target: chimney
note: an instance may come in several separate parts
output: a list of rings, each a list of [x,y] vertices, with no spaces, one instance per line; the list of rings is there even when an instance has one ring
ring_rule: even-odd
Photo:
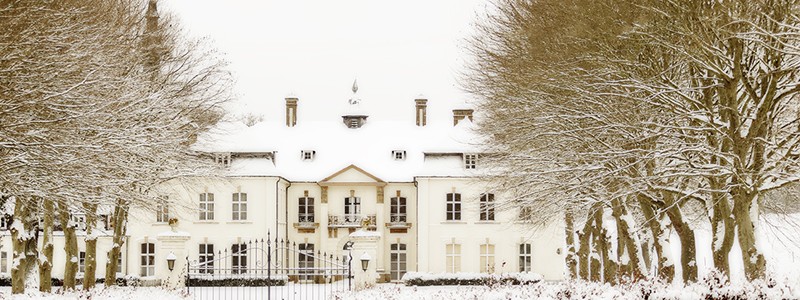
[[[467,118],[471,121],[473,121],[473,109],[455,109],[454,108],[453,113],[454,126],[458,124],[458,122],[466,118]]]
[[[293,127],[296,125],[297,121],[297,108],[298,98],[294,97],[287,97],[286,99],[285,97],[286,105],[286,126],[289,127]]]
[[[427,115],[427,99],[415,99],[416,107],[416,114],[415,112],[416,118],[416,125],[419,126],[425,126],[427,122],[426,123]]]

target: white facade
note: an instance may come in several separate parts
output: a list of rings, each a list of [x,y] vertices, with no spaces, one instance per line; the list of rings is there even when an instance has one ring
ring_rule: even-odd
[[[363,112],[354,117],[333,115],[329,120],[304,120],[296,114],[306,108],[295,97],[287,100],[287,121],[263,122],[250,127],[226,124],[198,142],[197,150],[213,155],[227,174],[224,178],[177,180],[163,187],[160,192],[169,199],[168,217],[159,219],[155,207],[138,208],[130,213],[127,241],[123,247],[123,273],[160,278],[167,274],[165,259],[167,255],[159,243],[159,235],[169,231],[168,218],[178,218],[178,230],[189,237],[185,251],[190,261],[197,261],[205,250],[217,252],[246,241],[278,237],[312,246],[314,251],[340,255],[350,233],[366,221],[370,228],[381,233],[375,264],[382,281],[398,280],[404,272],[510,272],[529,271],[539,273],[549,280],[563,279],[564,273],[563,254],[564,230],[561,224],[535,230],[516,221],[519,211],[499,209],[505,198],[501,191],[494,191],[477,177],[482,173],[477,136],[472,131],[472,116],[460,110],[454,115],[428,116],[424,101],[418,100],[407,122],[372,120]],[[110,249],[110,238],[101,235],[98,245],[98,278],[103,277],[106,250]],[[63,240],[56,238],[54,277],[63,273]],[[5,237],[2,245],[10,264],[10,241]],[[154,255],[155,265],[148,269],[148,255]],[[150,254],[149,243],[154,243],[154,253]]]

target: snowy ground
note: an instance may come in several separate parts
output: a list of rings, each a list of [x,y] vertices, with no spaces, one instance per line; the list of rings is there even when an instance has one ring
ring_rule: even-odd
[[[140,287],[136,288],[128,287],[117,287],[105,288],[100,284],[96,289],[90,292],[86,292],[80,291],[63,293],[58,291],[51,294],[43,294],[35,290],[29,290],[26,294],[11,296],[11,287],[0,287],[0,299],[35,299],[58,300],[88,299],[97,300],[185,300],[184,290],[168,290],[158,287]]]
[[[641,283],[615,287],[583,282],[547,282],[526,286],[500,286],[492,287],[472,286],[410,287],[393,284],[382,284],[372,289],[358,292],[342,292],[333,294],[332,299],[362,299],[367,300],[390,299],[400,300],[411,299],[607,299],[641,299],[648,295],[652,299],[702,299],[708,296],[726,296],[741,299],[800,299],[800,214],[785,216],[767,215],[760,224],[760,245],[768,259],[768,268],[771,279],[766,282],[744,283],[740,251],[736,243],[731,253],[732,283],[727,285],[716,285],[708,279],[686,287],[678,283]],[[89,293],[81,292],[42,294],[32,290],[28,294],[11,297],[9,287],[0,287],[0,299],[132,299],[152,300],[159,299],[173,300],[182,299],[217,299],[221,290],[212,288],[204,288],[187,297],[184,290],[167,290],[157,287],[114,287],[106,289],[101,286]],[[699,272],[700,278],[707,278],[712,264],[710,244],[710,225],[696,227]],[[272,294],[278,298],[289,298],[302,299],[306,296],[319,295],[321,286],[304,284],[301,289],[293,288],[292,292],[277,290]],[[230,289],[228,299],[256,299],[252,295],[265,294],[251,288],[250,291]],[[677,236],[673,235],[671,239],[673,258],[679,261],[680,245]],[[323,294],[331,294],[329,289]]]
[[[382,284],[372,289],[358,292],[344,293],[334,295],[333,299],[371,300],[380,299],[398,300],[479,299],[483,300],[530,299],[617,299],[621,300],[658,299],[793,299],[800,299],[800,289],[793,289],[781,283],[770,286],[764,283],[727,286],[710,286],[704,282],[694,284],[690,286],[644,283],[611,287],[613,286],[584,282],[544,282],[527,286],[500,286],[496,287],[456,286],[439,287],[435,286],[419,287],[412,287],[390,284]],[[799,285],[794,283],[795,288]]]

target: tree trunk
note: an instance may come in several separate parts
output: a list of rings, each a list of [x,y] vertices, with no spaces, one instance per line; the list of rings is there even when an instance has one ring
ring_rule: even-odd
[[[26,243],[30,236],[25,220],[27,219],[30,212],[24,200],[19,197],[15,197],[14,219],[11,228],[13,258],[13,262],[11,268],[12,290],[12,294],[22,294],[25,290],[25,281],[27,273],[27,266],[29,262],[26,253]]]
[[[732,248],[734,241],[735,222],[731,216],[731,211],[729,201],[724,193],[712,192],[712,202],[713,213],[711,221],[712,229],[712,248],[714,267],[719,271],[726,275],[726,278],[730,278],[729,254]],[[717,190],[720,188],[718,184],[712,184],[711,188]]]
[[[642,251],[643,262],[644,266],[647,271],[645,274],[646,278],[650,276],[650,271],[652,267],[651,260],[652,262],[652,258],[650,254],[652,250],[653,246],[653,242],[647,236],[643,236],[640,240],[640,248]]]
[[[748,193],[737,188],[738,192],[734,194],[734,205],[733,214],[737,226],[737,230],[743,261],[746,276],[748,280],[764,279],[766,271],[766,263],[765,258],[756,246],[755,225],[752,218],[757,218],[758,214],[758,200],[754,192]]]
[[[106,266],[105,281],[105,286],[110,286],[115,284],[116,280],[116,271],[118,267],[118,259],[121,255],[121,248],[124,243],[124,239],[126,232],[127,219],[128,215],[127,209],[127,205],[123,200],[118,199],[114,209],[113,218],[112,223],[114,227],[113,240],[113,245],[111,251],[108,252],[108,258]]]
[[[642,212],[645,218],[645,221],[650,231],[657,261],[657,269],[656,274],[657,278],[663,279],[667,282],[672,282],[674,277],[675,269],[671,261],[666,256],[664,246],[667,239],[666,233],[662,228],[661,222],[659,221],[660,217],[656,215],[651,199],[640,193],[637,197]]]
[[[693,229],[683,220],[681,210],[672,193],[668,192],[663,193],[666,206],[666,212],[668,217],[669,217],[673,227],[678,235],[681,243],[681,261],[683,281],[686,283],[696,282],[698,270],[696,263],[696,252],[695,235]]]
[[[645,270],[643,263],[639,256],[641,252],[640,244],[633,232],[632,226],[629,222],[634,222],[623,202],[618,199],[612,202],[612,216],[615,218],[617,226],[617,259],[619,262],[619,273],[620,277],[625,276],[632,280],[638,280],[642,278]]]
[[[39,290],[42,292],[50,293],[52,289],[52,280],[51,282],[52,274],[53,248],[53,238],[54,218],[55,212],[53,200],[49,199],[43,199],[43,207],[44,211],[43,216],[43,233],[42,254],[44,258],[39,260]]]
[[[566,250],[565,262],[567,266],[569,274],[569,279],[575,279],[577,275],[577,271],[576,269],[577,265],[576,256],[574,235],[574,231],[573,216],[571,210],[567,209],[565,213],[565,221],[566,225],[565,229],[566,245],[567,249]]]
[[[587,215],[583,229],[578,234],[580,246],[577,253],[578,259],[578,274],[581,279],[586,280],[590,280],[590,262],[589,258],[591,251],[591,238],[593,218],[592,217],[593,213],[591,210]]]
[[[611,240],[609,237],[608,231],[604,228],[600,231],[601,237],[601,241],[603,244],[601,249],[603,253],[603,274],[604,282],[612,285],[616,285],[619,281],[618,274],[618,267],[619,269],[618,261],[610,254],[611,244]]]
[[[65,246],[64,245],[65,255],[65,262],[63,286],[65,290],[75,289],[76,281],[76,276],[78,269],[78,248],[75,230],[76,230],[76,224],[71,219],[71,214],[67,205],[63,203],[59,205],[59,215],[63,229]]]
[[[96,216],[97,208],[97,204],[87,202],[83,204],[86,215],[86,222],[85,253],[86,253],[83,283],[84,290],[90,290],[96,285],[96,271],[97,263],[96,265],[97,239],[96,232],[97,214]]]
[[[603,215],[604,213],[601,205],[600,208],[595,212],[594,219],[595,224],[594,229],[595,240],[594,240],[597,253],[602,264],[602,272],[603,282],[612,284],[616,284],[617,265],[609,253],[609,249],[611,248],[611,243],[606,230],[603,226]]]

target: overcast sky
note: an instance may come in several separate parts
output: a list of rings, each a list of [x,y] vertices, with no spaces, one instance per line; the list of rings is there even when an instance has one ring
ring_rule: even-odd
[[[161,7],[175,12],[192,35],[210,37],[213,44],[226,55],[237,82],[238,103],[233,109],[238,113],[250,111],[262,114],[267,118],[283,118],[284,98],[291,93],[300,98],[298,119],[301,123],[305,117],[332,118],[340,119],[338,112],[350,96],[352,81],[357,78],[363,105],[372,112],[370,118],[403,119],[413,120],[413,98],[422,93],[428,98],[430,110],[447,114],[449,109],[466,105],[469,96],[458,88],[457,77],[467,55],[463,50],[464,40],[471,32],[473,20],[486,9],[488,0],[415,0],[393,1],[358,0],[282,0],[225,0],[160,0]]]

